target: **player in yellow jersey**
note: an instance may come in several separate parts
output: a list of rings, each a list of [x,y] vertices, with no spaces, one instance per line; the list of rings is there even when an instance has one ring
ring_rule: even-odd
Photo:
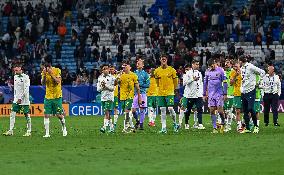
[[[233,101],[233,105],[235,109],[236,115],[237,127],[237,131],[240,132],[242,131],[241,114],[242,103],[241,98],[241,85],[242,81],[240,65],[238,61],[235,61],[233,64],[233,69],[230,74],[230,83],[233,87],[233,93],[234,97]]]
[[[156,69],[150,69],[150,85],[147,91],[147,98],[148,108],[149,126],[155,126],[156,112],[157,103],[156,101],[158,90],[156,80],[154,74],[154,70]]]
[[[118,118],[118,108],[119,104],[118,89],[118,85],[115,85],[114,96],[114,110],[113,108],[114,112],[114,127],[116,127]],[[113,75],[116,79],[119,75],[116,72],[116,70],[114,66],[112,64],[110,67],[110,71],[111,75]]]
[[[168,109],[173,120],[174,131],[178,133],[179,126],[176,122],[176,113],[173,106],[174,106],[174,96],[178,86],[178,78],[176,72],[176,70],[167,64],[168,59],[166,55],[162,55],[160,59],[161,65],[161,66],[157,68],[154,72],[154,74],[156,81],[158,89],[157,104],[161,111],[161,118],[162,128],[160,132],[161,133],[165,133],[167,132],[166,127],[166,110],[168,107]]]
[[[42,85],[46,85],[46,93],[44,101],[44,113],[45,115],[44,119],[44,123],[46,134],[42,137],[50,137],[49,130],[49,117],[53,115],[56,115],[59,119],[61,123],[62,127],[63,136],[67,136],[67,132],[65,122],[65,116],[62,105],[62,97],[61,76],[61,69],[57,68],[51,66],[52,62],[52,60],[48,57],[46,57],[44,66],[43,70],[41,74],[42,76],[41,81]]]
[[[140,106],[142,103],[140,94],[140,90],[139,86],[138,79],[137,75],[135,73],[131,72],[131,67],[129,62],[128,61],[124,61],[122,65],[123,69],[123,72],[121,76],[119,77],[118,78],[118,82],[120,86],[120,98],[121,106],[123,110],[125,113],[124,127],[123,132],[124,132],[128,133],[130,128],[130,131],[135,131],[133,127],[129,124],[132,123],[129,113],[131,111],[132,107],[133,100],[134,96],[134,89],[136,88],[138,96],[138,102]],[[140,123],[137,117],[136,120],[136,125]]]

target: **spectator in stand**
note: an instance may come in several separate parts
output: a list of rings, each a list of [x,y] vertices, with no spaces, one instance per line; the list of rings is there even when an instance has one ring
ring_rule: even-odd
[[[90,45],[94,45],[94,43],[97,47],[98,44],[96,43],[100,42],[100,36],[96,29],[94,29],[94,31],[93,29],[91,33],[92,39],[92,44]]]
[[[120,43],[119,38],[119,37],[118,33],[114,32],[112,35],[112,39],[111,37],[112,41],[112,45],[118,45]]]
[[[106,46],[103,46],[100,56],[102,62],[106,62],[107,60],[107,51],[105,47]]]
[[[129,28],[131,32],[132,31],[136,32],[137,23],[134,17],[132,16],[130,16]]]
[[[64,42],[65,36],[67,32],[67,29],[64,23],[62,22],[61,22],[59,27],[58,25],[58,34],[60,37],[62,44]]]
[[[120,36],[120,40],[122,45],[126,45],[127,43],[128,37],[128,33],[127,35],[126,30],[123,30]]]
[[[61,55],[62,47],[61,40],[57,40],[55,45],[54,46],[55,53],[56,57],[56,61],[57,60],[61,59]]]
[[[126,33],[129,32],[129,20],[130,19],[126,18],[124,24],[124,28]]]

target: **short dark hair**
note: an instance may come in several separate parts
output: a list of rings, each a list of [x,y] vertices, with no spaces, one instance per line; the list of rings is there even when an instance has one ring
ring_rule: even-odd
[[[192,60],[192,64],[197,63],[199,63],[201,61],[194,59]]]
[[[21,67],[21,69],[23,65],[20,63],[14,63],[12,67],[14,68],[17,67]]]
[[[108,66],[106,67],[110,67],[109,64],[102,64],[100,67],[102,71],[103,67]]]
[[[212,58],[210,58],[207,62],[208,66],[213,66],[211,65],[215,64],[215,60]]]
[[[123,60],[122,63],[123,64],[125,64],[130,65],[130,61],[126,59],[127,60]]]
[[[242,56],[239,57],[239,61],[246,62],[247,62],[247,57],[242,55]]]
[[[168,55],[164,53],[162,55],[161,53],[160,60],[162,57],[166,57],[168,60]]]
[[[191,68],[191,65],[190,64],[186,64],[185,63],[184,68]]]

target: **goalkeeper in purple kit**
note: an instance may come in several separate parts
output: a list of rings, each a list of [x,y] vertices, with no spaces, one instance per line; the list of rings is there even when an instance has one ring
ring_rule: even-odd
[[[213,133],[218,133],[216,121],[217,121],[216,112],[217,111],[218,112],[220,116],[222,121],[220,131],[220,133],[223,133],[224,127],[224,120],[225,122],[223,106],[224,106],[224,100],[226,100],[227,96],[227,86],[226,77],[224,72],[223,69],[218,69],[214,59],[209,59],[208,62],[209,69],[206,71],[204,81],[204,87],[203,91],[204,101],[208,99],[208,108],[209,106],[212,121],[213,129]]]

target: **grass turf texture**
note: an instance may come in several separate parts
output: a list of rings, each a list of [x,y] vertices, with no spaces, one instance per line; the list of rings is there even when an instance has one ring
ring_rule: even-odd
[[[178,133],[173,133],[170,117],[168,117],[168,134],[162,135],[157,133],[160,129],[160,125],[159,121],[156,122],[157,126],[153,128],[146,126],[144,131],[128,134],[121,133],[123,117],[118,118],[120,125],[115,134],[100,134],[99,129],[103,122],[103,117],[67,117],[68,136],[66,138],[62,137],[61,127],[59,122],[55,117],[51,121],[51,138],[41,138],[44,134],[43,122],[43,118],[32,118],[33,129],[32,137],[28,138],[21,137],[25,131],[25,119],[21,117],[16,118],[16,128],[12,137],[0,136],[0,168],[1,174],[66,174],[70,175],[87,174],[121,174],[126,175],[133,174],[137,175],[142,174],[152,175],[189,174],[245,174],[284,174],[284,170],[283,166],[284,160],[284,131],[283,114],[280,114],[280,120],[282,125],[279,129],[272,126],[264,127],[262,121],[260,133],[256,135],[252,134],[247,134],[241,135],[235,132],[235,126],[231,133],[223,134],[211,134],[211,126],[208,115],[204,118],[204,122],[207,129],[202,131],[194,130],[186,131],[182,130]],[[9,118],[1,118],[1,129],[3,133],[9,127]],[[262,115],[260,120],[263,121]]]

